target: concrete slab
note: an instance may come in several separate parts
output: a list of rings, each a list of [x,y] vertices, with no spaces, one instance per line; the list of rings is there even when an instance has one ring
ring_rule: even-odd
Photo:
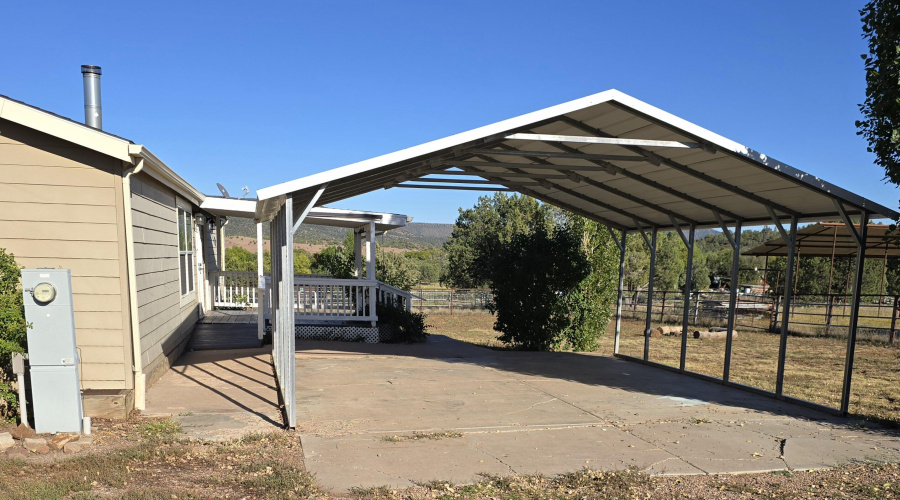
[[[900,437],[883,429],[857,430],[849,421],[809,409],[651,367],[594,354],[509,352],[488,350],[435,335],[428,342],[409,346],[328,342],[298,342],[297,363],[298,430],[302,438],[307,467],[324,487],[342,492],[353,487],[398,486],[434,480],[469,482],[478,479],[478,474],[558,474],[583,468],[620,469],[632,467],[654,474],[736,473],[813,467],[865,459],[900,459]],[[459,433],[462,437],[435,439],[408,439],[415,433]]]
[[[271,362],[270,347],[257,349],[213,350],[186,352],[156,384],[148,390],[146,408],[142,414],[150,416],[172,416],[181,421],[182,427],[189,436],[205,439],[222,439],[259,431],[269,431],[282,425]]]

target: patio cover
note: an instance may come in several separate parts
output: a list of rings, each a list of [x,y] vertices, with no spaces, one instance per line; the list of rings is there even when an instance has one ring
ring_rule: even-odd
[[[797,231],[797,254],[806,257],[827,257],[836,256],[843,257],[856,255],[858,248],[855,241],[844,223],[823,223],[808,226]],[[895,243],[893,238],[885,238],[889,231],[889,225],[869,225],[866,244],[866,258],[900,258],[900,247]],[[788,245],[784,238],[777,238],[744,252],[743,255],[758,256],[788,256]],[[854,227],[859,231],[859,225]]]
[[[374,221],[377,233],[403,227],[413,219],[403,214],[383,213],[322,207],[318,207],[311,210],[302,223],[306,224],[339,227],[354,229]],[[201,204],[201,209],[213,215],[233,217],[255,218],[257,201],[252,199],[238,199],[207,196]]]
[[[702,228],[741,222],[744,226],[769,223],[774,215],[781,219],[796,216],[800,223],[842,218],[840,203],[849,217],[867,211],[871,218],[897,218],[892,210],[769,157],[616,90],[610,90],[410,148],[258,190],[257,220],[271,220],[289,194],[294,205],[293,213],[299,214],[318,193],[317,205],[325,205],[378,189],[396,187],[449,188],[476,190],[512,190],[564,208],[617,229],[629,231],[642,228],[673,229],[687,224]],[[444,183],[432,175],[443,174]]]

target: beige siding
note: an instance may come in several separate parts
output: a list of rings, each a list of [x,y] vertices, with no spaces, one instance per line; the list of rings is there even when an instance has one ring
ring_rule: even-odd
[[[81,355],[81,376],[84,389],[127,389],[132,388],[129,320],[125,295],[127,283],[125,261],[121,188],[121,166],[120,161],[0,119],[0,247],[14,254],[19,265],[29,268],[40,267],[71,269],[74,300],[76,339]]]
[[[134,235],[136,284],[143,370],[148,378],[148,387],[180,352],[199,314],[196,290],[183,298],[180,293],[176,194],[145,174],[138,174],[131,181],[132,220]]]

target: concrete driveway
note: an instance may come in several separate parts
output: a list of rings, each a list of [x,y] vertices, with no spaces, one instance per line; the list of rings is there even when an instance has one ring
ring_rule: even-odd
[[[306,465],[322,486],[335,490],[378,486],[405,487],[414,483],[441,480],[463,483],[479,479],[479,474],[558,474],[588,468],[601,469],[635,468],[653,474],[696,474],[821,468],[859,460],[900,460],[900,436],[890,431],[866,427],[816,411],[655,368],[594,354],[509,352],[484,349],[434,334],[424,345],[399,345],[298,341],[297,357],[298,430],[301,434]]]

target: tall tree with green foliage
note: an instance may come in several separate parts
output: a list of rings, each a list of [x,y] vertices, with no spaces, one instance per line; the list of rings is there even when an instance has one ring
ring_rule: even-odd
[[[876,164],[885,169],[885,178],[896,184],[900,184],[900,0],[871,0],[860,12],[863,25],[863,37],[868,41],[869,53],[861,55],[865,63],[867,88],[865,102],[859,106],[864,118],[857,121],[858,134],[864,136],[868,143],[868,150],[876,155]]]
[[[481,196],[473,208],[459,210],[459,215],[451,236],[444,247],[447,254],[447,269],[443,280],[451,286],[459,288],[476,288],[486,286],[491,280],[491,257],[497,254],[500,246],[509,242],[517,235],[531,233],[538,227],[549,229],[553,222],[553,213],[550,207],[539,203],[531,197],[495,192],[494,196]]]
[[[527,350],[550,350],[559,347],[564,332],[570,329],[572,321],[567,298],[590,273],[589,263],[581,250],[580,237],[566,225],[560,225],[550,230],[539,224],[531,233],[518,233],[495,247],[495,257],[492,261],[490,278],[493,297],[489,307],[496,316],[494,329],[501,333],[500,340],[513,346]]]
[[[14,353],[25,352],[27,327],[24,315],[23,297],[20,285],[20,270],[13,255],[0,248],[0,421],[13,418],[18,404],[17,396],[10,383],[13,378],[11,370],[11,358]]]
[[[589,273],[573,290],[563,298],[571,320],[562,335],[562,347],[578,351],[594,351],[597,347],[600,336],[604,334],[606,326],[613,314],[613,308],[617,295],[618,249],[611,233],[603,225],[563,211],[571,230],[580,240],[581,251],[587,261]]]

